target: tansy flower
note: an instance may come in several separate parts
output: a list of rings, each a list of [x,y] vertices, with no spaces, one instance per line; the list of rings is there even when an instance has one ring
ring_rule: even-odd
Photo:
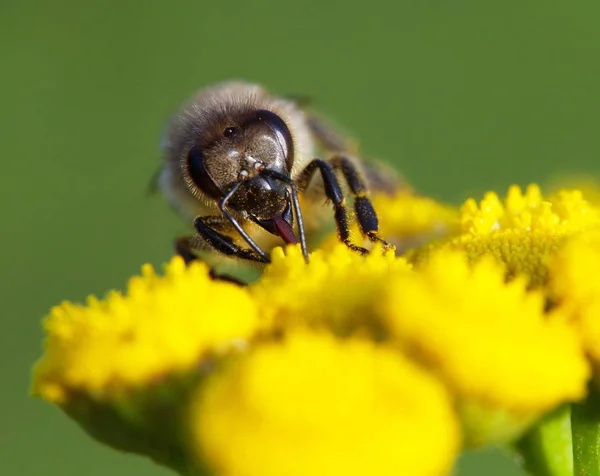
[[[403,259],[396,258],[392,252],[382,253],[381,248],[377,248],[370,254],[364,257],[338,242],[328,250],[318,250],[311,254],[310,265],[306,266],[299,247],[290,245],[284,252],[281,248],[274,249],[271,266],[267,267],[260,280],[250,287],[250,293],[261,310],[261,319],[277,329],[288,328],[298,325],[303,326],[324,327],[340,335],[346,335],[358,332],[365,332],[375,337],[381,336],[382,330],[373,313],[373,303],[383,284],[391,274],[405,272],[410,268]]]
[[[462,438],[470,446],[512,441],[522,430],[559,405],[585,397],[589,370],[584,350],[598,360],[598,289],[594,282],[599,241],[591,232],[600,224],[599,210],[584,200],[579,192],[563,191],[544,200],[536,186],[524,193],[512,187],[505,202],[489,193],[479,205],[470,199],[459,212],[425,198],[401,194],[391,198],[375,197],[383,232],[392,234],[399,251],[435,237],[436,243],[410,255],[412,263],[377,245],[364,257],[332,239],[305,261],[298,246],[273,250],[271,262],[257,282],[245,288],[210,279],[206,265],[195,263],[187,267],[176,257],[160,277],[147,265],[140,277],[131,278],[126,294],[112,293],[104,300],[90,298],[86,306],[65,303],[53,309],[46,321],[46,351],[34,370],[34,393],[60,405],[95,437],[119,449],[142,453],[185,474],[201,473],[205,465],[216,475],[323,474],[376,474],[443,475],[450,471],[460,440],[454,413],[460,417]],[[548,265],[551,273],[550,287],[534,287],[547,280]]]
[[[440,384],[396,352],[363,339],[337,339],[325,332],[315,333],[295,330],[281,341],[259,344],[248,355],[233,362],[222,372],[211,377],[198,396],[192,419],[193,444],[201,461],[206,461],[216,474],[242,476],[361,475],[365,474],[427,476],[448,474],[458,449],[459,437],[457,426],[448,396]]]
[[[560,310],[568,316],[579,328],[585,346],[596,367],[596,371],[600,370],[600,282],[598,275],[600,268],[600,230],[584,233],[566,243],[553,259],[550,265],[551,278],[550,287],[552,298]]]
[[[456,397],[464,419],[466,439],[474,445],[507,439],[543,413],[563,402],[581,399],[585,394],[588,369],[576,332],[560,317],[544,313],[544,296],[541,291],[527,291],[526,281],[518,278],[506,284],[502,267],[490,259],[484,259],[470,266],[464,254],[458,251],[441,250],[433,253],[428,263],[413,272],[393,275],[387,285],[387,297],[377,302],[394,337],[406,352],[443,379]]]
[[[213,281],[209,276],[207,267],[199,262],[186,267],[180,258],[174,258],[168,266],[164,277],[157,276],[149,265],[144,266],[141,276],[130,279],[126,295],[114,292],[103,301],[90,297],[86,306],[68,303],[55,307],[45,322],[47,336],[45,354],[35,367],[34,392],[49,400],[62,403],[72,391],[81,391],[100,399],[107,395],[114,395],[115,389],[141,386],[168,373],[185,371],[197,367],[204,357],[225,352],[233,348],[245,345],[258,326],[257,309],[246,290],[228,283]]]
[[[454,207],[438,202],[431,198],[407,193],[401,193],[393,196],[380,194],[375,196],[373,200],[375,209],[378,211],[381,233],[386,239],[396,246],[397,250],[401,252],[409,249],[415,248],[433,240],[438,239],[457,232],[460,226],[458,210]]]
[[[484,255],[494,256],[498,261],[504,263],[508,277],[512,277],[522,273],[528,275],[533,288],[547,281],[547,265],[549,257],[557,251],[565,238],[582,231],[600,226],[600,208],[590,205],[578,190],[563,190],[545,199],[536,185],[530,185],[524,194],[517,185],[510,187],[507,198],[503,203],[496,194],[491,192],[486,195],[479,205],[472,199],[467,200],[461,208],[460,213],[461,230],[459,235],[437,246],[465,250],[470,260],[475,260]],[[424,252],[416,254],[413,260],[418,262],[424,259]]]

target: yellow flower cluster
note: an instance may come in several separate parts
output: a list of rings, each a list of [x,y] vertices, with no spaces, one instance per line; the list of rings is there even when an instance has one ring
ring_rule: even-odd
[[[527,281],[521,278],[505,283],[503,268],[491,259],[483,259],[470,266],[465,256],[455,251],[441,250],[432,254],[430,260],[415,273],[395,276],[388,288],[388,298],[380,301],[394,335],[417,360],[440,375],[455,395],[465,427],[465,437],[468,443],[476,446],[509,438],[544,412],[564,401],[576,400],[584,396],[588,370],[577,334],[557,313],[545,314],[544,294],[540,291],[527,291]]]
[[[381,284],[390,274],[397,273],[410,269],[404,259],[397,258],[390,252],[383,255],[379,249],[364,258],[338,243],[329,250],[317,250],[311,254],[310,265],[306,266],[300,249],[296,247],[288,247],[285,254],[282,248],[275,249],[272,255],[272,263],[265,271],[259,281],[250,287],[250,291],[255,301],[263,304],[261,308],[261,317],[271,326],[278,328],[287,328],[298,325],[302,326],[325,327],[339,335],[355,334],[359,330],[373,334],[378,332],[379,323],[373,319],[373,307],[374,297],[380,294]]]
[[[257,307],[245,290],[231,284],[214,282],[210,279],[206,266],[198,262],[187,268],[181,259],[175,258],[167,267],[165,277],[157,276],[149,265],[144,266],[141,276],[130,279],[126,296],[113,291],[103,302],[91,296],[86,306],[66,302],[54,308],[45,323],[47,337],[45,354],[35,368],[34,391],[47,400],[64,403],[72,392],[82,391],[98,399],[111,396],[121,388],[140,386],[169,372],[182,371],[195,367],[200,359],[208,354],[221,354],[245,346],[258,327]]]
[[[127,295],[113,293],[105,300],[90,299],[86,307],[66,303],[54,309],[46,322],[46,352],[34,371],[34,392],[68,408],[73,395],[88,395],[109,405],[135,405],[126,399],[128,390],[153,392],[163,376],[181,375],[190,386],[189,376],[201,374],[183,400],[170,402],[178,416],[186,468],[207,467],[218,475],[361,475],[366,473],[440,476],[449,474],[461,447],[508,442],[539,418],[560,405],[585,398],[590,373],[589,354],[594,362],[600,362],[600,286],[594,276],[600,264],[600,211],[575,191],[563,191],[545,200],[535,185],[523,193],[514,186],[505,201],[490,193],[478,205],[471,199],[458,211],[425,198],[408,195],[375,198],[384,232],[401,250],[436,238],[437,242],[406,254],[411,261],[376,246],[366,258],[333,241],[313,253],[307,266],[298,247],[276,248],[260,280],[245,288],[211,280],[205,265],[184,266],[180,259],[173,259],[162,278],[146,266],[141,277],[131,279]]]
[[[579,190],[562,190],[546,199],[542,195],[538,186],[530,185],[524,194],[518,186],[510,187],[507,198],[503,201],[493,192],[488,193],[478,205],[474,199],[468,199],[460,209],[461,232],[454,238],[440,244],[439,246],[463,250],[472,261],[484,255],[494,256],[498,262],[505,264],[508,277],[524,274],[528,275],[532,286],[543,285],[547,280],[547,266],[549,257],[555,253],[566,238],[580,232],[600,226],[600,209],[586,201]]]

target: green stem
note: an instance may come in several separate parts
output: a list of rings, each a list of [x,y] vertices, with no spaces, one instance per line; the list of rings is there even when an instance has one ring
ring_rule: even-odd
[[[579,404],[573,405],[571,419],[574,461],[574,476],[600,476],[600,396],[595,388],[591,388],[588,398],[583,402]]]
[[[573,476],[573,459],[570,420],[570,410],[569,406],[562,406],[544,417],[534,426],[515,444],[514,448],[517,453],[517,460],[528,474],[538,476]]]

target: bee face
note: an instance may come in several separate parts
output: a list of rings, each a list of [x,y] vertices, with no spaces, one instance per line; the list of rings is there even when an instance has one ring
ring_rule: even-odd
[[[240,212],[259,219],[268,219],[278,213],[282,213],[289,199],[286,187],[266,177],[263,173],[270,171],[289,176],[294,161],[292,136],[286,124],[276,113],[266,110],[255,110],[231,121],[218,135],[214,134],[206,141],[201,137],[193,143],[191,149],[182,159],[182,172],[187,185],[193,194],[204,194],[216,200],[220,200],[235,187],[237,188],[230,201],[231,207]]]
[[[207,215],[219,208],[226,199],[228,209],[241,218],[254,222],[270,233],[281,237],[288,242],[295,242],[291,185],[281,178],[291,179],[293,169],[303,159],[296,152],[312,148],[302,113],[289,101],[272,98],[260,87],[243,83],[224,83],[200,93],[176,116],[168,129],[165,144],[165,164],[160,179],[160,185],[174,206],[191,215]]]
[[[305,194],[304,204],[326,197],[332,205],[339,238],[353,250],[363,253],[368,250],[352,243],[349,225],[351,218],[340,182],[341,176],[353,196],[354,212],[363,236],[373,242],[379,241],[377,216],[367,196],[367,184],[356,161],[345,155],[346,147],[339,137],[299,109],[293,101],[270,96],[259,86],[238,82],[220,84],[199,92],[174,118],[169,125],[164,142],[164,163],[157,183],[173,206],[194,220],[195,236],[176,240],[177,251],[188,260],[194,258],[195,251],[210,250],[256,262],[269,262],[268,249],[283,241],[287,243],[300,242],[304,256],[308,260],[307,244],[298,194]],[[315,158],[313,138],[324,150],[335,154],[327,159]],[[278,237],[263,247],[254,239],[259,235],[261,241],[265,236]],[[234,240],[240,236],[248,246],[241,246]],[[260,227],[247,227],[248,222]]]

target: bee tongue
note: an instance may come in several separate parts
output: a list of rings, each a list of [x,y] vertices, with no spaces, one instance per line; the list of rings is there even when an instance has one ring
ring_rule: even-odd
[[[278,216],[273,219],[273,224],[275,229],[277,233],[286,243],[290,244],[294,244],[299,243],[295,235],[292,227],[282,216]]]

